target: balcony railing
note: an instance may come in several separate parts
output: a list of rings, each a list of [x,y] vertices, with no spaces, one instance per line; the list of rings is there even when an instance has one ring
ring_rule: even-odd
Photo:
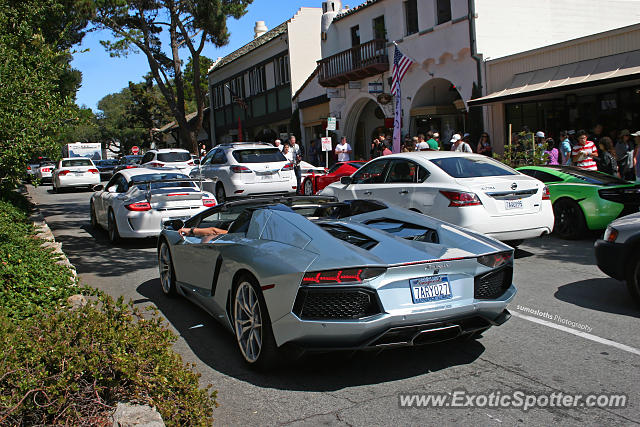
[[[328,57],[320,60],[319,81],[320,85],[327,87],[333,87],[344,84],[348,82],[379,74],[389,69],[389,64],[385,39],[374,39]]]

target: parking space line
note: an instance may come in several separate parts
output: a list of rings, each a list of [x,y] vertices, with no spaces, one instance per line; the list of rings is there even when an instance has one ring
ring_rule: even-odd
[[[580,331],[561,325],[557,324],[538,318],[522,314],[515,312],[510,313],[516,317],[536,323],[572,334],[583,338],[619,349],[640,356],[640,350],[636,348],[594,335],[586,332]]]

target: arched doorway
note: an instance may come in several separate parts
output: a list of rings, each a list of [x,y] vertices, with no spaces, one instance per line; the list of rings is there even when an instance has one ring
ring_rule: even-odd
[[[352,158],[366,160],[370,158],[370,149],[372,138],[380,132],[385,130],[384,125],[384,113],[378,104],[373,100],[369,98],[362,98],[354,103],[347,117],[344,134],[352,146],[353,152]]]
[[[264,142],[273,142],[276,138],[277,140],[277,134],[273,129],[267,128],[263,128],[256,133],[255,138],[254,136],[255,141]]]
[[[440,78],[433,78],[423,84],[413,97],[410,113],[410,134],[415,135],[429,131],[438,131],[441,136],[440,141],[447,144],[454,133],[466,131],[466,108],[459,92],[453,83],[448,80]]]

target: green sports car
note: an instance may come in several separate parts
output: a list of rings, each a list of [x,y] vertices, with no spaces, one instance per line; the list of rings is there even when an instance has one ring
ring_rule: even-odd
[[[574,239],[581,237],[587,230],[598,230],[605,229],[610,222],[619,217],[636,212],[640,205],[640,185],[606,174],[570,166],[525,166],[516,169],[520,172],[533,177],[545,183],[548,187],[555,217],[554,232],[563,238]]]

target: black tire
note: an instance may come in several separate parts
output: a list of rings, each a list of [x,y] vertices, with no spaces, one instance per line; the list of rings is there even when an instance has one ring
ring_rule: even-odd
[[[114,244],[118,243],[121,239],[118,231],[117,224],[112,208],[108,212],[107,225],[108,223],[107,232],[110,243]]]
[[[176,282],[174,266],[173,266],[171,254],[168,243],[163,240],[158,251],[158,265],[162,292],[168,297],[172,298],[177,296]]]
[[[222,185],[221,183],[217,185],[215,194],[216,198],[216,202],[219,204],[226,202],[226,193],[223,184]]]
[[[564,198],[555,202],[553,209],[555,218],[554,225],[554,232],[561,238],[573,240],[580,238],[586,233],[586,223],[584,214],[581,208],[574,200]]]
[[[303,183],[302,187],[303,189],[302,193],[306,196],[310,196],[314,194],[313,181],[311,178],[306,178]]]
[[[627,273],[626,281],[628,289],[631,295],[635,300],[637,304],[640,304],[640,254],[637,254],[632,257],[630,261],[629,266]]]
[[[232,290],[232,298],[231,309],[232,325],[240,353],[251,368],[259,370],[269,370],[277,365],[279,354],[274,338],[270,319],[262,291],[254,277],[248,274],[242,274],[235,281]],[[257,297],[257,304],[253,304],[250,308],[253,314],[250,320],[240,320],[244,317],[249,317],[246,310],[237,311],[243,305],[241,301],[250,301],[242,299],[251,292]],[[240,325],[250,321],[248,334],[240,333]],[[249,344],[256,341],[255,337],[259,333],[260,348],[256,351],[254,346]],[[251,340],[252,334],[257,328],[252,327],[256,324],[256,318],[260,326],[259,331],[254,334]],[[253,349],[253,353],[248,352],[249,347]],[[259,312],[254,311],[257,306]],[[246,337],[246,343],[242,342]]]
[[[92,202],[90,202],[90,220],[92,228],[97,230],[99,227],[98,220],[97,222],[97,217],[95,211],[94,203]]]

